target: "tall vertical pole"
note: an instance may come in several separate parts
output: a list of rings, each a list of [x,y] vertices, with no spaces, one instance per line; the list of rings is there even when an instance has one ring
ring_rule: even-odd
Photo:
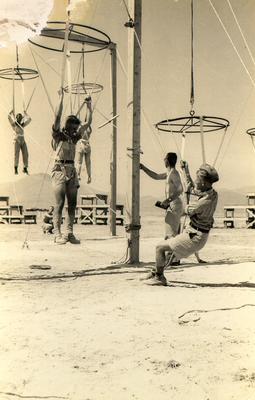
[[[116,211],[117,189],[117,117],[112,122],[112,157],[110,165],[110,182],[111,186],[110,209],[110,231],[112,236],[116,236]],[[112,42],[110,46],[111,56],[111,69],[112,91],[112,108],[113,116],[117,116],[117,63],[116,44]]]
[[[134,26],[133,59],[133,119],[132,128],[133,132],[132,141],[132,192],[131,213],[130,236],[130,263],[139,263],[139,242],[140,236],[139,232],[140,228],[140,125],[141,103],[141,47],[140,49],[141,41],[141,32],[142,10],[142,0],[131,0],[134,12]]]

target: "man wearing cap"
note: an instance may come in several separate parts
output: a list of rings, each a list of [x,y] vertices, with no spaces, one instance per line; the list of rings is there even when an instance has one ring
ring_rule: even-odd
[[[148,283],[154,284],[167,285],[167,281],[164,275],[164,268],[166,260],[166,253],[170,252],[179,260],[187,257],[202,249],[206,243],[208,238],[209,232],[213,225],[214,220],[213,217],[217,204],[218,196],[217,192],[213,189],[212,184],[220,179],[219,178],[218,174],[214,167],[213,167],[208,164],[202,164],[196,175],[194,194],[197,195],[197,200],[196,204],[187,205],[186,212],[190,219],[190,223],[184,231],[184,232],[170,239],[168,239],[160,243],[156,247],[156,262],[155,267],[145,279],[149,279]],[[181,167],[185,173],[187,181],[189,182],[191,187],[194,187],[189,171],[187,162],[181,161]]]
[[[76,143],[81,139],[81,134],[79,130],[80,121],[74,114],[67,117],[64,128],[60,129],[61,118],[63,110],[64,90],[62,90],[60,103],[53,127],[52,132],[52,146],[55,151],[55,162],[52,171],[52,182],[55,198],[55,203],[53,215],[53,220],[55,239],[55,244],[66,244],[68,241],[73,244],[79,244],[80,240],[75,237],[73,233],[73,228],[77,199],[77,194],[79,183],[74,163]],[[61,231],[62,213],[65,201],[65,196],[67,199],[66,233],[62,235]]]

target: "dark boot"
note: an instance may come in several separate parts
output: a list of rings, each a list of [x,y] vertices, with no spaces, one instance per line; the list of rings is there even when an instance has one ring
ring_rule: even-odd
[[[16,176],[18,173],[18,167],[16,166],[14,167],[15,173]]]
[[[28,171],[27,167],[24,167],[23,169],[23,173],[24,173],[28,175],[29,174]]]

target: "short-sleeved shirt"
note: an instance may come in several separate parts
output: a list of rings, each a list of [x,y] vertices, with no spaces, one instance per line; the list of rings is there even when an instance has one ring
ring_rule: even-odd
[[[197,227],[202,229],[209,230],[212,228],[214,222],[213,215],[216,209],[218,198],[218,194],[212,187],[209,191],[202,192],[198,195],[198,199],[195,204],[190,204],[187,208],[187,212],[190,218],[191,223]]]

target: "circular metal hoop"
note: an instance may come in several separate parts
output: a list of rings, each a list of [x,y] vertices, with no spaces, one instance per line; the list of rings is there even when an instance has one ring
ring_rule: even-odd
[[[254,137],[255,137],[255,128],[251,128],[247,130],[246,133],[251,136]]]
[[[201,125],[201,118],[203,122],[203,132],[205,133],[215,131],[217,131],[228,128],[230,124],[228,120],[223,118],[217,117],[204,116],[200,117],[201,116],[190,115],[190,116],[164,120],[157,123],[156,128],[161,131],[172,133],[200,133]]]
[[[38,71],[37,71],[33,69],[20,67],[15,67],[17,68],[11,68],[1,69],[0,72],[0,79],[15,80],[20,80],[20,81],[36,79],[39,76]]]
[[[77,43],[81,48],[70,50],[70,53],[78,53],[76,54],[95,52],[103,50],[109,47],[111,40],[109,36],[104,32],[92,27],[86,25],[74,23],[70,22],[69,32],[68,37],[69,42]],[[62,21],[50,21],[46,23],[50,25],[43,29],[38,37],[46,37],[50,39],[58,39],[60,42],[59,46],[56,46],[56,44],[44,45],[36,41],[36,37],[28,39],[30,43],[42,48],[53,51],[60,52],[64,52],[63,40],[64,42],[66,22]],[[84,49],[84,45],[87,45],[93,47],[92,49]]]
[[[71,92],[72,94],[81,95],[85,95],[98,93],[102,91],[103,90],[103,86],[99,84],[93,83],[89,83],[85,82],[87,83],[83,83],[73,84],[71,86]],[[67,85],[64,89],[65,93],[69,93],[69,88]]]

